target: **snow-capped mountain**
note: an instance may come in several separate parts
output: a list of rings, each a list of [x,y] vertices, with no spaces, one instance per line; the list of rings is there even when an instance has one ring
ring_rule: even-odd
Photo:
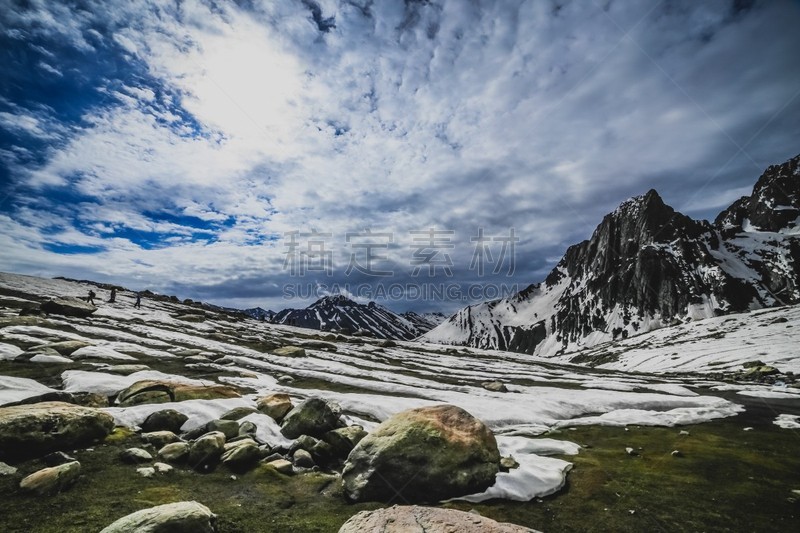
[[[511,297],[466,307],[423,336],[422,340],[547,355],[571,351],[610,340],[624,338],[675,323],[748,310],[800,302],[800,155],[781,165],[770,166],[758,180],[751,195],[738,200],[716,218],[714,223],[693,220],[666,205],[655,190],[628,200],[603,219],[589,239],[571,247],[543,282],[530,286]]]
[[[273,310],[266,310],[260,307],[251,308],[242,310],[243,313],[253,318],[258,320],[271,321],[276,314]]]
[[[341,295],[323,297],[305,309],[286,309],[276,314],[271,321],[275,323],[327,331],[338,331],[348,333],[367,333],[377,338],[411,340],[423,333],[409,320],[373,302],[361,304]]]
[[[433,312],[420,314],[412,311],[408,311],[399,315],[412,323],[412,324],[420,336],[421,335],[436,327],[446,320],[447,318],[442,312]]]

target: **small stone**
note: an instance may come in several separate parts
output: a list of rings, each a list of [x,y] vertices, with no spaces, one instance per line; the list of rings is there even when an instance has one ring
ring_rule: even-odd
[[[285,346],[276,349],[272,351],[272,354],[284,357],[306,357],[306,352],[304,348],[296,346]]]
[[[250,421],[245,421],[240,424],[238,436],[250,437],[255,435],[257,432],[257,428],[256,424]]]
[[[141,467],[143,468],[138,468],[136,469],[137,473],[143,477],[148,478],[150,478],[154,476],[156,471],[154,467]]]
[[[307,450],[299,449],[294,452],[293,456],[293,462],[295,466],[303,468],[310,468],[315,465],[314,461],[311,455]]]
[[[175,469],[170,465],[165,463],[160,462],[156,462],[153,466],[154,470],[158,473],[162,474],[166,474],[171,472]]]
[[[490,382],[486,382],[482,383],[482,387],[488,391],[497,392],[504,392],[502,393],[509,392],[505,384],[499,381],[492,381]]]
[[[295,381],[295,380],[296,379],[291,376],[287,375],[283,375],[278,377],[278,382],[284,384],[289,384]]]
[[[678,450],[673,450],[670,454],[674,457],[681,457],[684,455]]]
[[[81,466],[79,462],[75,461],[68,463],[43,469],[36,472],[24,478],[20,483],[20,488],[25,491],[32,492],[41,495],[46,495],[58,493],[72,486],[77,480],[80,474]]]
[[[156,449],[160,449],[168,444],[179,441],[180,439],[176,434],[170,431],[156,431],[154,432],[142,433],[141,438],[146,442],[153,445]]]
[[[119,455],[120,459],[124,462],[132,464],[149,462],[153,459],[151,454],[145,450],[140,448],[129,448],[122,451]]]
[[[177,442],[168,444],[158,451],[158,456],[162,459],[169,462],[178,462],[184,459],[188,456],[190,446],[188,443],[182,442]]]
[[[689,436],[690,434],[690,432],[686,430],[681,430],[679,433],[680,436]]]
[[[518,468],[520,466],[518,462],[511,456],[501,457],[500,461],[500,465],[501,469],[507,471]]]
[[[638,452],[631,447],[626,447],[625,450],[628,455],[634,456],[638,455]]]
[[[743,428],[743,431],[751,431],[755,428],[751,427],[747,427]]]
[[[15,474],[17,472],[17,468],[11,466],[3,462],[0,462],[0,476],[11,475]]]
[[[283,474],[290,475],[294,472],[292,463],[285,459],[277,459],[266,462],[266,465],[271,467]]]

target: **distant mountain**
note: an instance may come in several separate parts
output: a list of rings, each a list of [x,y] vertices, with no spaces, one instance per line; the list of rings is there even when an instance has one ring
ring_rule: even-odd
[[[418,337],[421,333],[411,321],[373,302],[361,304],[341,295],[323,297],[305,309],[286,309],[276,314],[271,321],[277,323],[327,331],[350,333],[365,333],[378,338],[408,340]]]
[[[265,310],[259,307],[247,309],[242,310],[243,313],[253,318],[258,320],[271,321],[276,313],[271,310]]]
[[[770,166],[758,180],[751,195],[737,200],[711,223],[691,219],[666,205],[655,190],[628,200],[603,219],[589,239],[571,247],[543,282],[530,286],[509,298],[468,306],[423,336],[422,340],[545,355],[563,353],[663,327],[675,323],[753,309],[800,302],[800,155],[781,165]]]
[[[411,323],[418,333],[419,336],[434,328],[446,320],[447,318],[443,313],[435,312],[419,314],[410,310],[400,315]]]

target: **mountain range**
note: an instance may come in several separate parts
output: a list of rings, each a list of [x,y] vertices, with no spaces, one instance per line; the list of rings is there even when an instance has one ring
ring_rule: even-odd
[[[270,322],[319,330],[347,333],[359,333],[385,339],[408,340],[416,338],[441,323],[446,317],[440,313],[419,314],[412,312],[398,314],[374,302],[361,304],[343,295],[333,295],[324,297],[303,309],[284,309],[273,316]]]
[[[604,217],[589,239],[570,247],[543,282],[533,284],[513,296],[466,307],[423,336],[420,340],[549,356],[565,353],[680,323],[725,314],[798,303],[800,295],[800,154],[785,163],[768,167],[754,185],[752,194],[741,198],[719,214],[713,222],[693,219],[666,205],[655,189],[624,202],[615,210]]]

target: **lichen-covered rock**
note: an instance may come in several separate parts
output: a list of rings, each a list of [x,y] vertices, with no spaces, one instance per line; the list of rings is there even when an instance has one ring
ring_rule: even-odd
[[[302,449],[298,449],[293,453],[292,458],[294,465],[298,467],[305,468],[309,468],[314,467],[315,463],[311,455],[308,451]]]
[[[293,406],[290,396],[288,394],[280,393],[275,393],[258,399],[256,403],[259,411],[269,416],[278,422],[279,422],[292,410]]]
[[[256,442],[251,439],[245,439],[227,444],[221,458],[222,463],[232,469],[237,470],[246,468],[256,463],[261,457],[261,451]]]
[[[318,437],[327,432],[340,426],[341,409],[338,404],[318,398],[309,398],[296,406],[285,416],[282,422],[281,432],[285,437],[293,439],[305,434],[311,436]]]
[[[121,518],[102,530],[100,533],[215,533],[216,516],[205,506],[195,501],[188,501],[166,504],[141,510]]]
[[[222,432],[215,431],[204,435],[191,444],[188,457],[189,465],[198,469],[202,469],[217,462],[222,454],[224,449],[225,441],[225,436]]]
[[[210,421],[206,426],[208,432],[218,431],[224,433],[226,440],[237,437],[239,433],[239,422],[232,420],[223,420],[219,419]]]
[[[399,496],[410,502],[432,502],[482,491],[494,484],[499,468],[500,456],[494,435],[483,423],[459,407],[448,405],[441,405],[408,410],[397,414],[381,424],[358,443],[347,458],[342,474],[343,484],[346,496],[353,501],[389,501]]]
[[[367,434],[363,427],[358,425],[345,427],[332,430],[322,435],[322,440],[330,445],[333,454],[337,457],[345,458],[352,450]]]
[[[290,475],[294,472],[292,463],[285,459],[275,459],[264,463],[269,467],[273,468],[280,473]]]
[[[40,495],[48,495],[57,493],[67,489],[77,481],[80,474],[81,466],[78,460],[56,466],[45,468],[31,474],[23,479],[20,483],[20,489]]]
[[[0,458],[9,457],[21,457],[43,455],[56,450],[71,450],[91,443],[107,436],[114,429],[114,418],[101,410],[59,402],[43,402],[38,404],[0,408]]]
[[[141,425],[143,432],[166,431],[170,431],[174,433],[178,433],[184,423],[188,420],[187,416],[173,409],[164,409],[153,413],[148,416]]]
[[[157,449],[161,449],[168,444],[180,441],[180,439],[176,434],[170,431],[157,431],[153,432],[142,433],[141,437],[146,443],[151,444]]]
[[[57,314],[66,316],[83,317],[87,317],[97,311],[97,307],[85,301],[75,297],[60,297],[45,302],[41,304],[41,310],[48,314]]]
[[[198,385],[158,380],[144,380],[135,383],[118,394],[116,403],[121,406],[130,406],[142,404],[177,402],[196,399],[212,399],[237,398],[242,395],[234,388],[229,386],[216,384],[210,385]]]
[[[119,453],[119,457],[121,461],[131,464],[137,464],[150,462],[153,459],[151,454],[145,450],[140,448],[128,448]]]
[[[257,412],[257,410],[251,407],[244,406],[240,406],[232,409],[223,414],[220,418],[222,420],[239,420],[253,413]]]
[[[457,510],[415,506],[395,506],[371,511],[362,511],[352,517],[339,529],[339,533],[358,533],[371,532],[392,533],[535,533],[535,530],[507,523],[500,523],[488,518],[472,513]]]
[[[185,442],[176,442],[163,446],[158,452],[158,456],[164,460],[173,463],[179,462],[187,458],[189,453],[190,445]]]

